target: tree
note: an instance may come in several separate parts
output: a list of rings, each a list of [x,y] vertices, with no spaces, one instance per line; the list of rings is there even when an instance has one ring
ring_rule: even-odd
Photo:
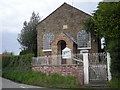
[[[120,2],[100,2],[98,6],[98,8],[93,15],[93,17],[92,17],[85,22],[85,28],[92,33],[98,37],[104,37],[106,42],[106,49],[109,53],[110,51],[111,59],[112,59],[111,62],[111,69],[113,78],[118,78],[116,77],[120,78],[120,69],[119,71],[120,65],[120,58],[119,60],[120,52]]]
[[[37,55],[37,32],[36,27],[38,23],[40,20],[39,14],[36,14],[33,12],[29,22],[27,24],[26,20],[23,25],[23,27],[20,34],[18,35],[18,39],[17,39],[18,41],[21,45],[22,52],[21,50],[20,54],[26,54],[31,53],[35,55],[36,57]]]
[[[3,50],[5,51],[1,54],[4,55],[13,56],[15,54],[12,52],[8,52],[7,50]]]
[[[87,30],[93,32],[99,36],[104,37],[109,39],[114,38],[119,38],[120,36],[120,25],[119,27],[120,21],[120,1],[119,3],[117,2],[112,3],[114,2],[100,2],[98,6],[98,8],[95,12],[94,14],[93,12],[93,17],[92,17],[85,22],[85,26]]]

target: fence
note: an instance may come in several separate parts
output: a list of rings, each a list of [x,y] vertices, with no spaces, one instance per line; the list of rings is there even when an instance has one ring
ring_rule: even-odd
[[[94,65],[99,64],[105,64],[107,61],[107,53],[90,53],[88,54],[89,64],[96,64]]]
[[[63,60],[62,55],[53,55],[47,56],[33,57],[32,60],[33,60],[32,63],[33,66],[48,65],[55,65],[68,64],[80,64],[78,63],[83,62],[83,55],[81,54],[72,54],[71,57],[73,58],[65,59],[64,58]],[[65,60],[66,60],[66,63],[64,63]],[[72,62],[67,62],[67,61],[71,61]],[[63,61],[63,62],[62,62],[62,61]]]
[[[57,65],[61,65],[62,63],[61,61],[64,60],[62,57],[62,55],[49,55],[51,56],[47,56],[33,57],[32,60],[33,60],[32,63],[33,66],[46,65],[53,65],[53,64]],[[107,57],[107,54],[105,53],[88,53],[88,56],[89,64],[93,64],[91,65],[96,64],[94,65],[99,64],[107,63],[107,59],[106,61]],[[83,54],[72,54],[71,57],[71,59],[66,59],[67,60],[71,60],[72,63],[63,63],[64,64],[78,64],[83,62]]]

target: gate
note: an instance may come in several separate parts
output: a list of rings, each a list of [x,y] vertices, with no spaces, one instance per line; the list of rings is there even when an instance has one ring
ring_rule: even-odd
[[[89,82],[92,83],[103,83],[107,81],[107,54],[105,53],[93,53],[88,55],[89,59]]]

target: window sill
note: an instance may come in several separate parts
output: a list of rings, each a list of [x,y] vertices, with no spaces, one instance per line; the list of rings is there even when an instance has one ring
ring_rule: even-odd
[[[51,50],[53,49],[45,49],[47,50],[43,50],[43,52],[53,51]]]
[[[81,48],[77,48],[77,49],[82,50],[91,49],[91,47],[85,47]]]

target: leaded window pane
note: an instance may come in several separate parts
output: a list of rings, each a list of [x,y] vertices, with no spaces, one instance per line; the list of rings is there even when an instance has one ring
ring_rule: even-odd
[[[51,45],[50,44],[54,39],[54,34],[52,33],[47,33],[43,35],[43,50],[46,50],[51,49]]]
[[[78,48],[84,48],[91,47],[91,37],[90,33],[86,32],[86,30],[80,30],[78,33],[77,38],[78,44]]]

